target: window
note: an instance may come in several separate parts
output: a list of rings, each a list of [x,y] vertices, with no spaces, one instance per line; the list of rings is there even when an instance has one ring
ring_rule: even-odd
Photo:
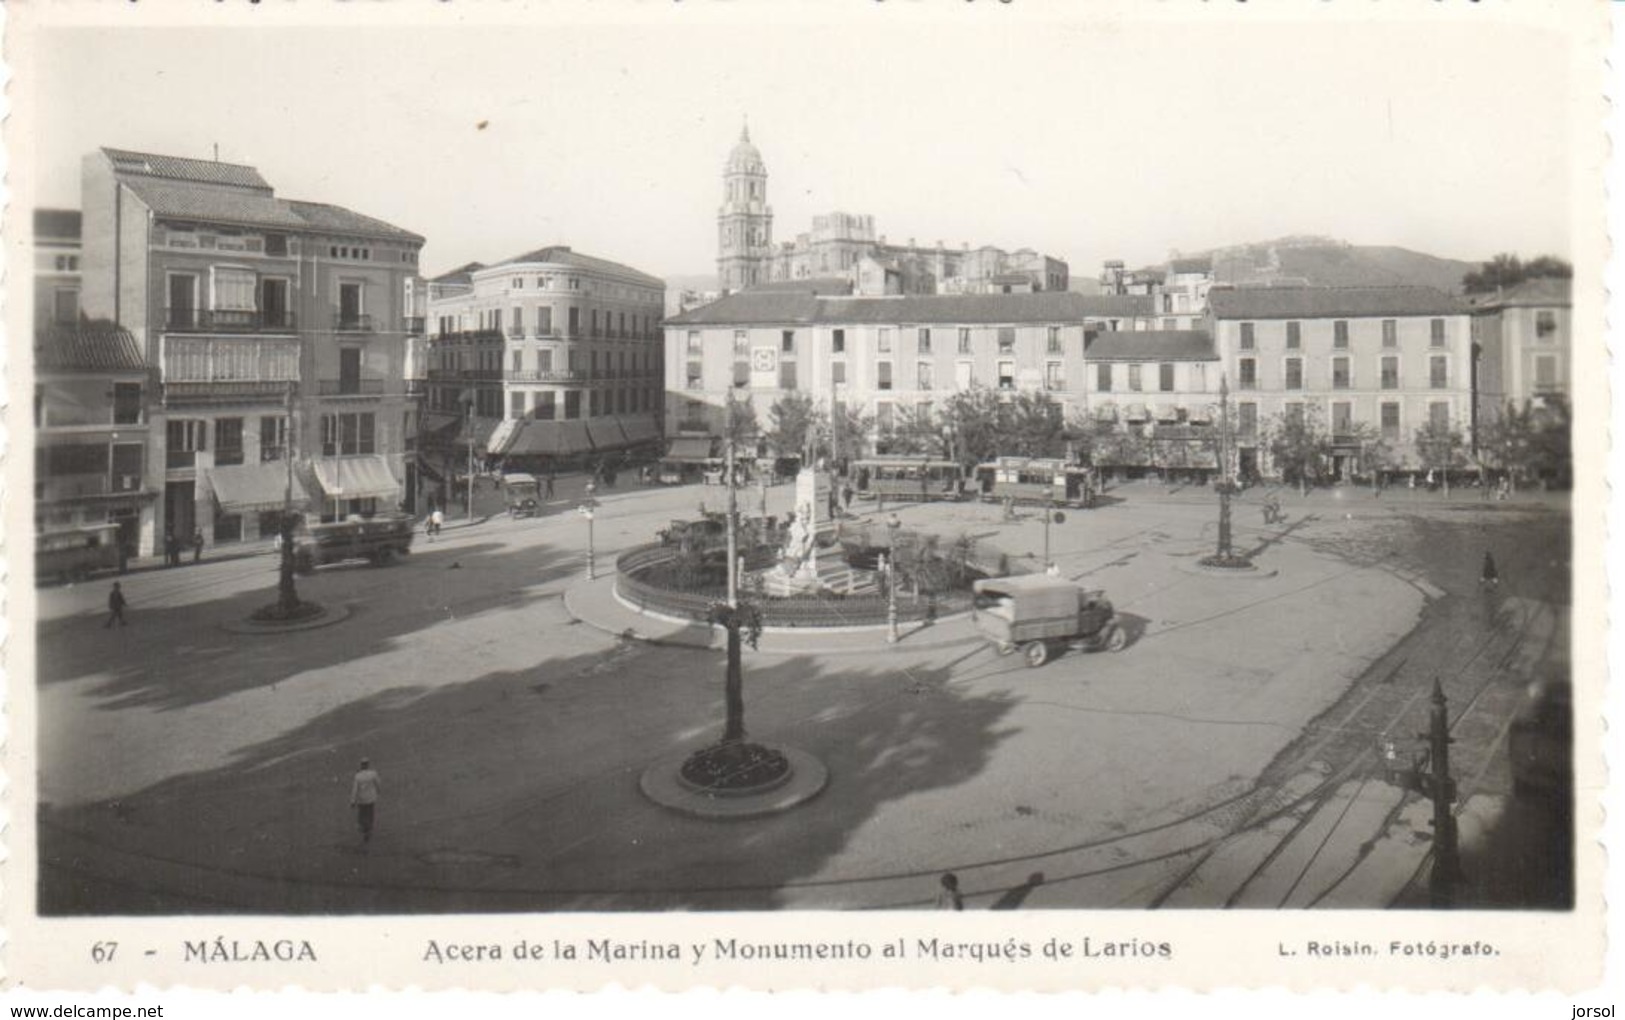
[[[877,388],[880,390],[888,390],[892,389],[892,363],[888,361],[877,362]]]
[[[1380,433],[1383,440],[1390,441],[1397,441],[1400,436],[1400,406],[1398,402],[1386,401],[1380,404]]]
[[[544,348],[537,351],[538,372],[543,373],[550,373],[553,369],[553,350]]]
[[[1240,438],[1248,440],[1256,439],[1258,430],[1258,406],[1253,403],[1239,403],[1238,408],[1238,431]]]
[[[1189,364],[1187,370],[1187,384],[1190,391],[1199,393],[1207,390],[1205,379],[1206,365],[1198,362]]]
[[[1305,421],[1305,405],[1301,402],[1289,402],[1283,405],[1284,418],[1290,425],[1301,426]]]
[[[235,267],[217,266],[212,268],[212,280],[211,309],[228,311],[251,312],[256,309],[256,298],[257,278],[253,270]]]
[[[797,381],[796,362],[782,359],[779,363],[779,389],[786,391],[794,391],[797,387]]]
[[[837,386],[846,384],[846,374],[845,370],[846,366],[844,362],[832,362],[830,367],[831,377],[831,383]]]
[[[968,354],[972,353],[971,340],[971,329],[962,326],[958,331],[958,353],[963,354]]]
[[[1047,329],[1047,353],[1054,354],[1062,354],[1060,327],[1051,325]]]
[[[523,318],[523,308],[520,306],[514,306],[512,310],[512,316],[511,335],[520,336],[524,335]]]
[[[259,423],[260,435],[260,458],[262,462],[283,460],[288,451],[287,435],[288,419],[280,416],[262,416]]]
[[[1556,333],[1557,327],[1557,319],[1555,310],[1542,309],[1536,311],[1535,322],[1535,335],[1538,340],[1542,340]]]
[[[1383,390],[1399,389],[1399,358],[1395,356],[1383,356],[1380,361],[1380,385]]]
[[[917,330],[917,353],[923,354],[927,354],[931,353],[931,333],[929,328],[922,327]]]
[[[575,420],[581,418],[581,392],[576,390],[567,390],[564,395],[564,420]]]
[[[145,457],[145,450],[143,444],[115,443],[112,447],[111,471],[113,491],[140,491]]]
[[[892,330],[889,328],[880,328],[878,332],[878,345],[877,349],[879,353],[892,353]]]
[[[1046,390],[1059,391],[1066,389],[1062,362],[1051,361],[1046,363],[1045,382]]]
[[[344,347],[339,350],[339,369],[338,390],[339,394],[356,394],[361,392],[361,374],[362,350],[358,347]]]
[[[189,328],[197,325],[197,277],[191,274],[173,273],[167,276],[168,296],[167,323],[172,328]]]
[[[362,325],[364,310],[364,286],[358,282],[341,282],[339,288],[339,328],[356,328]]]
[[[1431,428],[1438,432],[1444,432],[1450,428],[1450,404],[1446,402],[1430,402],[1429,407],[1429,419]]]
[[[215,462],[217,466],[238,465],[244,463],[243,438],[244,434],[242,418],[222,418],[215,421],[216,437],[216,447]]]
[[[523,372],[523,351],[515,349],[511,353],[511,371],[517,374]]]
[[[142,387],[140,383],[113,383],[113,424],[139,424],[142,420]]]
[[[1172,392],[1175,387],[1175,366],[1171,363],[1163,363],[1159,366],[1159,391],[1164,392]]]
[[[1338,320],[1333,323],[1334,332],[1333,345],[1334,349],[1345,350],[1349,348],[1349,323],[1345,320]]]
[[[1240,329],[1239,346],[1241,350],[1255,350],[1255,340],[1254,323],[1250,322],[1241,322]]]
[[[1108,363],[1096,363],[1096,392],[1107,393],[1112,392],[1112,365]]]
[[[1303,389],[1303,359],[1294,357],[1285,359],[1284,367],[1285,371],[1285,388],[1291,390]]]
[[[998,361],[998,389],[1003,390],[1011,390],[1015,388],[1015,365],[1013,361]]]
[[[698,361],[688,361],[686,365],[686,389],[697,390],[702,388],[702,363]]]
[[[513,277],[511,283],[511,287],[514,289],[523,289],[524,285],[524,279],[521,277]]]
[[[571,306],[568,310],[567,314],[568,334],[572,337],[578,336],[580,329],[580,308]],[[697,344],[698,333],[690,331],[689,335],[691,344]]]
[[[166,425],[166,441],[168,449],[172,452],[179,451],[190,453],[206,450],[207,424],[204,420],[170,419]]]
[[[1382,320],[1382,346],[1386,348],[1393,348],[1397,347],[1397,321],[1392,319]]]
[[[876,413],[875,418],[878,429],[883,433],[891,429],[894,423],[893,410],[893,404],[888,401],[877,401],[875,407]]]
[[[372,412],[358,413],[327,414],[322,416],[322,456],[366,455],[374,453],[375,429],[375,416]]]
[[[844,329],[834,329],[832,332],[832,353],[841,354],[845,352],[845,334]]]
[[[521,391],[514,391],[510,393],[510,405],[508,418],[519,419],[525,417],[525,394]]]
[[[1443,356],[1434,356],[1429,358],[1429,371],[1430,387],[1436,389],[1446,388],[1448,384],[1448,359]]]
[[[1128,367],[1128,389],[1134,392],[1138,392],[1142,390],[1142,366],[1138,364],[1130,364]]]
[[[974,385],[974,366],[972,362],[966,361],[958,361],[955,366],[955,380],[956,388],[961,391],[969,389]]]
[[[1015,340],[1015,330],[1011,327],[1000,327],[997,333],[999,353],[1013,353]]]
[[[624,312],[619,312],[617,315],[617,337],[626,337],[626,316]]]
[[[1430,347],[1441,348],[1446,344],[1445,321],[1443,318],[1432,318],[1430,322]]]
[[[735,388],[744,388],[750,386],[750,362],[742,360],[736,360],[732,367],[732,383]]]
[[[555,391],[547,390],[536,394],[536,399],[532,408],[532,417],[538,420],[545,420],[550,421],[555,419],[557,408]]]
[[[56,288],[53,293],[52,321],[61,324],[71,324],[77,321],[79,316],[79,291],[75,288]]]
[[[1352,430],[1352,403],[1341,401],[1332,403],[1332,432],[1334,436],[1348,436]]]
[[[794,353],[795,349],[795,332],[792,330],[784,330],[781,334],[781,350],[785,353]]]
[[[700,332],[691,330],[687,332],[686,345],[687,352],[691,354],[698,354],[702,351]]]
[[[1286,323],[1286,348],[1291,350],[1301,349],[1301,323],[1294,321],[1290,321]]]
[[[1350,368],[1350,360],[1346,355],[1332,358],[1332,389],[1347,389],[1351,387]]]
[[[264,237],[264,251],[267,256],[285,257],[288,252],[287,235],[276,233],[267,233]]]
[[[601,412],[601,398],[608,394],[602,394],[596,390],[590,390],[588,393],[588,418],[598,417]]]
[[[1238,365],[1238,388],[1245,390],[1255,389],[1257,385],[1256,358],[1240,358]]]
[[[933,379],[932,362],[922,361],[917,364],[917,390],[928,391],[933,389]]]

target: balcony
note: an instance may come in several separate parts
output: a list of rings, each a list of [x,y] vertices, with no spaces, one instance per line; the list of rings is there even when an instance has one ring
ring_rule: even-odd
[[[276,339],[261,337],[222,338],[167,335],[160,339],[159,366],[164,386],[164,400],[172,403],[178,399],[205,399],[229,397],[279,396],[296,386],[300,378],[300,341],[294,338]]]
[[[429,381],[500,381],[505,377],[500,369],[429,369],[427,375]]]
[[[166,330],[177,332],[293,332],[297,328],[293,311],[235,310],[183,308],[166,308]]]
[[[361,313],[349,313],[341,312],[334,315],[334,330],[342,332],[374,332],[373,316]]]
[[[339,379],[322,379],[317,381],[317,395],[321,397],[344,396],[382,396],[385,392],[385,380],[381,378],[364,378],[351,380]]]
[[[509,382],[531,382],[562,383],[586,381],[589,377],[587,373],[581,370],[570,370],[534,370],[508,371],[503,377]]]
[[[184,450],[169,448],[166,452],[166,469],[181,469],[192,468],[196,466],[196,451]]]

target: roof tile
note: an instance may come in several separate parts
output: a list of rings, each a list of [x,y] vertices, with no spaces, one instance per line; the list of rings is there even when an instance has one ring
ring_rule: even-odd
[[[1209,308],[1215,317],[1225,319],[1272,319],[1444,315],[1464,314],[1468,309],[1458,299],[1434,288],[1417,286],[1376,286],[1372,287],[1290,287],[1214,288],[1208,294]]]

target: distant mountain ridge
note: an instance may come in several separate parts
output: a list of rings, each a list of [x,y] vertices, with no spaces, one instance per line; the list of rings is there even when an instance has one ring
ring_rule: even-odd
[[[1199,253],[1182,253],[1182,257],[1209,257],[1213,260],[1216,282],[1240,285],[1259,285],[1303,283],[1315,286],[1377,286],[1410,285],[1430,286],[1449,293],[1461,293],[1463,275],[1479,268],[1477,263],[1439,257],[1391,245],[1354,245],[1332,238],[1298,235],[1262,242],[1232,246]]]

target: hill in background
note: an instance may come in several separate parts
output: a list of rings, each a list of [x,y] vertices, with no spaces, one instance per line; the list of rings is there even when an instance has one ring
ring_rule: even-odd
[[[1290,237],[1277,240],[1217,249],[1203,254],[1213,257],[1216,282],[1240,285],[1259,285],[1305,283],[1318,286],[1427,285],[1451,293],[1460,293],[1463,275],[1479,267],[1476,263],[1438,257],[1395,246],[1370,245],[1358,246],[1330,238]]]

